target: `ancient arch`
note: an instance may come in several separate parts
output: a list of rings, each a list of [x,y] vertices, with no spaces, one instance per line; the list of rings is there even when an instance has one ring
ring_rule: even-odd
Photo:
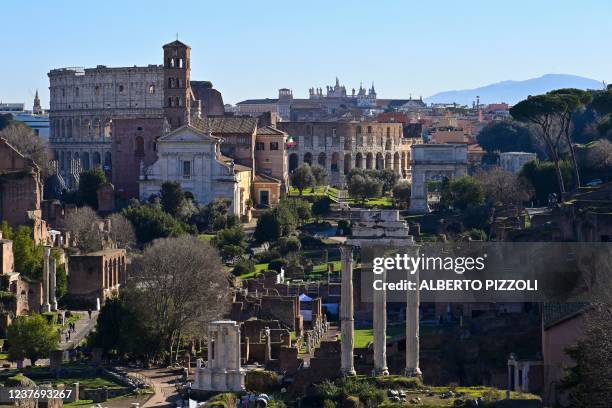
[[[366,156],[366,169],[372,169],[373,167],[373,154],[370,152],[368,152]]]
[[[81,158],[81,165],[83,170],[89,170],[90,168],[90,156],[88,152],[84,152]]]
[[[387,169],[391,169],[392,167],[392,157],[391,153],[386,153],[385,157],[384,168]]]
[[[93,163],[92,164],[94,168],[100,166],[101,164],[101,157],[99,152],[94,152],[92,156]]]
[[[325,153],[323,152],[322,152],[318,155],[318,159],[317,162],[320,166],[325,168],[326,166],[326,162],[327,158]]]
[[[308,164],[308,165],[312,165],[312,153],[308,152],[304,154],[304,162]]]
[[[338,152],[333,152],[331,158],[331,171],[334,172],[338,172],[339,170],[338,163],[339,165],[339,160],[340,156]]]
[[[430,179],[442,177],[446,177],[450,179],[467,175],[468,162],[467,155],[467,145],[463,144],[421,144],[412,146],[412,185],[410,207],[410,211],[414,213],[420,213],[429,211],[427,200],[427,183]]]
[[[380,170],[384,169],[384,161],[382,153],[378,152],[376,155],[376,161],[375,165],[376,170]]]
[[[398,152],[395,152],[394,156],[393,157],[393,169],[396,173],[400,173],[400,156]]]
[[[351,169],[352,159],[350,154],[345,154],[344,159],[344,167],[343,172],[344,174],[348,174],[349,173]]]
[[[357,168],[359,169],[363,168],[363,156],[361,152],[359,152],[356,154],[355,161],[355,168]]]

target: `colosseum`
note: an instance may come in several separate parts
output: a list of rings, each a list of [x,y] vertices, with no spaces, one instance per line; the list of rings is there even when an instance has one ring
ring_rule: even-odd
[[[223,115],[222,95],[207,81],[188,81],[184,84],[174,83],[173,77],[168,84],[165,78],[175,71],[175,66],[165,65],[155,65],[111,68],[100,64],[95,68],[63,68],[51,70],[48,74],[50,85],[50,143],[55,155],[59,172],[70,185],[72,177],[81,170],[87,170],[99,165],[110,175],[112,166],[112,119],[125,119],[162,118],[166,116],[164,103],[166,93],[176,94],[177,88],[193,97],[191,111],[195,115]],[[164,61],[166,61],[166,53],[171,52],[178,43],[181,47],[190,48],[177,41],[163,46],[164,50]],[[189,71],[189,60],[184,63]]]
[[[411,176],[410,167],[410,154],[412,145],[420,141],[417,139],[404,137],[402,123],[356,122],[278,122],[278,127],[290,135],[296,144],[288,149],[290,172],[303,163],[317,164],[327,169],[330,176],[330,183],[335,186],[345,187],[345,175],[353,168],[376,169],[392,169],[400,175],[401,179],[410,180]]]
[[[82,169],[87,170],[100,164],[108,173],[112,165],[111,148],[112,118],[121,118],[160,117],[163,113],[163,66],[151,65],[147,67],[117,68],[108,68],[104,66],[89,69],[77,68],[68,68],[56,69],[49,72],[50,86],[50,124],[51,130],[50,141],[58,162],[60,174],[67,175],[70,171],[71,160],[77,161]]]

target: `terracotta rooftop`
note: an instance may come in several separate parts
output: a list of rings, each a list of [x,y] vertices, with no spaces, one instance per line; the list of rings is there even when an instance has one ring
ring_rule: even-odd
[[[250,135],[255,131],[257,124],[257,119],[252,117],[242,117],[208,116],[210,117],[198,118],[193,118],[191,124],[195,127],[207,133],[209,124],[211,128],[211,132],[216,135],[245,133]]]

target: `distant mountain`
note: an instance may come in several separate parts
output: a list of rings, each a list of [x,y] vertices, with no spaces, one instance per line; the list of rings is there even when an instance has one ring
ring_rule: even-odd
[[[521,81],[508,80],[473,89],[448,91],[437,93],[425,99],[427,103],[456,103],[470,106],[478,95],[480,98],[480,102],[485,104],[503,102],[514,104],[524,99],[529,95],[535,95],[545,93],[552,90],[562,88],[595,89],[601,89],[603,86],[602,82],[587,78],[573,75],[561,74],[548,74],[540,77]]]

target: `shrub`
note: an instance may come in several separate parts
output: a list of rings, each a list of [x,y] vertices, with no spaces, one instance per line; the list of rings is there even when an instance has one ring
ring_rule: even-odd
[[[297,237],[293,236],[283,237],[279,239],[279,247],[281,254],[285,255],[291,252],[298,252],[301,248],[301,242]]]
[[[260,263],[268,263],[273,260],[281,257],[281,256],[280,252],[276,249],[271,249],[269,250],[255,255],[256,260]]]
[[[250,391],[261,392],[266,393],[270,393],[274,391],[279,388],[279,379],[278,374],[272,371],[248,371],[246,377],[246,388]]]
[[[239,276],[251,273],[255,271],[255,264],[253,260],[249,259],[241,259],[235,266],[232,272],[234,276]]]

